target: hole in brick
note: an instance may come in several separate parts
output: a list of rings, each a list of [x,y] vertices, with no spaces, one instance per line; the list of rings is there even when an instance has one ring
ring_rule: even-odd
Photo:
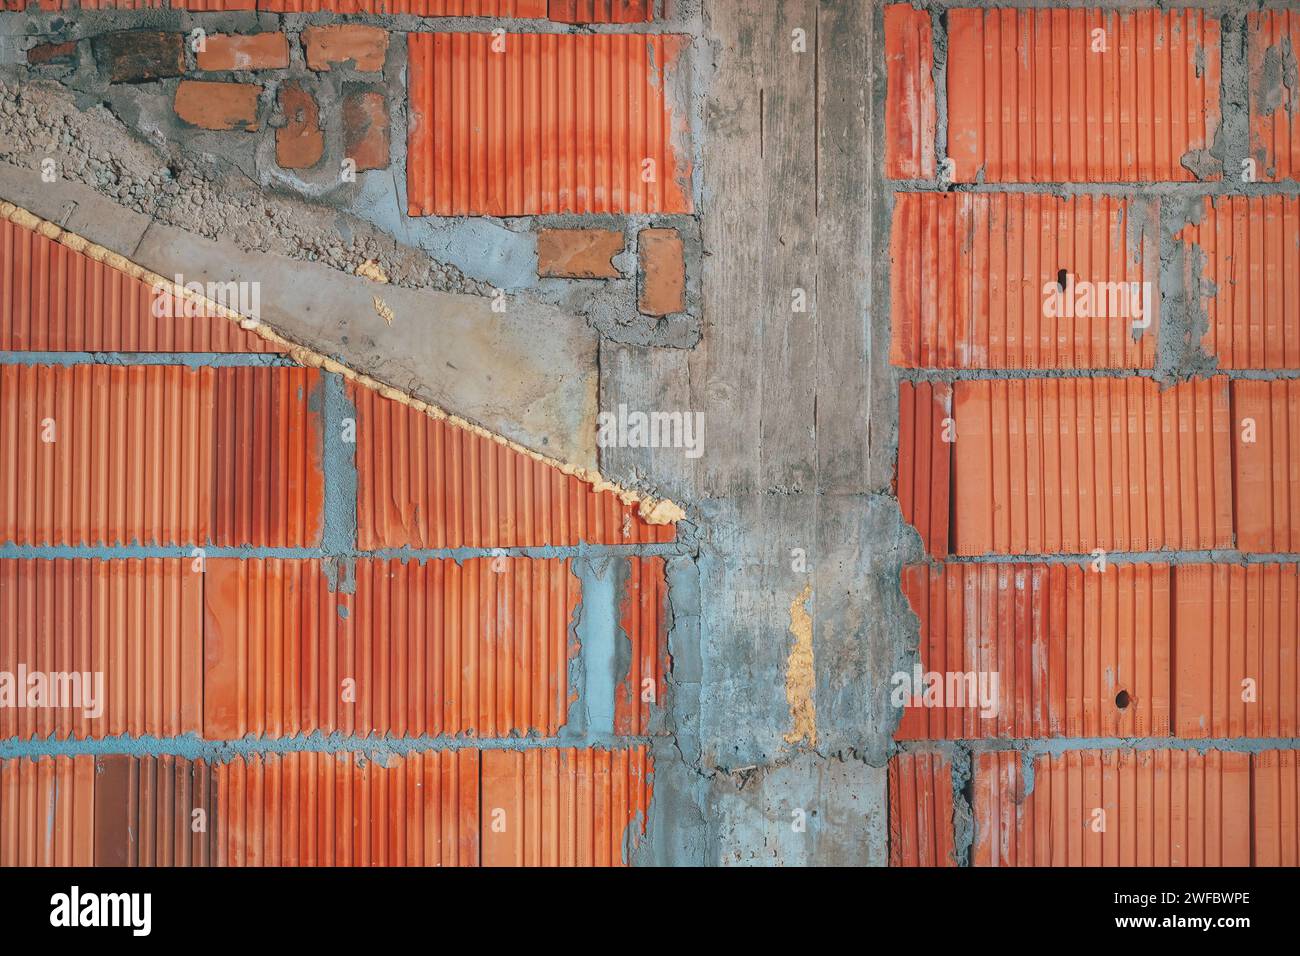
[[[1057,277],[1057,286],[1063,293],[1066,289],[1069,272],[1065,269],[1059,269]]]
[[[1127,708],[1131,701],[1130,695],[1126,690],[1122,690],[1116,695],[1115,702],[1117,707],[1122,710]]]

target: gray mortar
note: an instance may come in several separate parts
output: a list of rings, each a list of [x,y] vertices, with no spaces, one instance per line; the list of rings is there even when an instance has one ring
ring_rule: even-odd
[[[1177,233],[1189,224],[1198,224],[1204,216],[1204,200],[1199,197],[1163,197],[1160,210],[1160,323],[1155,363],[1153,373],[1158,380],[1168,383],[1215,372],[1218,360],[1201,349],[1202,338],[1208,328],[1209,318],[1203,297],[1209,290],[1204,279],[1205,255],[1194,242],[1175,239]]]
[[[949,755],[952,783],[953,831],[953,859],[958,868],[971,866],[971,852],[975,839],[972,786],[974,777],[973,756],[969,749],[959,745],[953,748]]]

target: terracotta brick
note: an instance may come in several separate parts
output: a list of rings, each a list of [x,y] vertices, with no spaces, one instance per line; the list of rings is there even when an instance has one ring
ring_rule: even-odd
[[[654,0],[549,0],[547,16],[551,21],[577,23],[632,23],[653,21]]]
[[[890,760],[888,772],[889,828],[890,867],[952,867],[957,865],[954,832],[952,767],[947,757],[941,754],[899,753]]]
[[[537,246],[538,260],[538,275],[548,277],[575,278],[617,278],[620,274],[612,263],[612,257],[623,251],[623,233],[614,230],[580,229],[543,229],[538,234]]]
[[[308,68],[317,71],[327,71],[335,64],[353,61],[358,71],[373,72],[383,70],[388,42],[388,33],[381,28],[361,25],[331,25],[304,29],[302,36]]]
[[[289,62],[288,38],[283,33],[267,32],[247,35],[227,34],[215,34],[207,37],[204,51],[197,52],[197,65],[200,70],[212,71],[278,69],[288,68]]]
[[[936,98],[932,73],[933,52],[929,11],[904,4],[893,4],[886,7],[884,15],[887,81],[887,94],[885,100],[885,175],[894,179],[932,178],[935,173]]]
[[[214,130],[242,129],[252,131],[257,129],[257,106],[261,87],[255,84],[214,82],[186,80],[181,82],[177,88],[174,105],[175,111],[180,118],[191,125]]]
[[[388,166],[390,150],[389,121],[387,102],[383,92],[371,87],[350,86],[345,87],[343,108],[345,155],[355,161],[357,170],[380,169]]]
[[[977,753],[974,768],[974,840],[972,866],[1162,866],[1243,866],[1252,864],[1251,836],[1252,822],[1251,754],[1210,750],[1203,752],[1172,750],[1086,750],[1034,757],[1031,777],[1021,752]]]
[[[183,34],[151,31],[119,31],[96,36],[91,41],[94,57],[101,71],[112,82],[136,83],[178,76],[184,72]]]
[[[287,169],[304,169],[314,166],[320,161],[324,148],[324,138],[319,122],[319,110],[315,98],[296,81],[282,84],[278,93],[279,106],[287,121],[286,125],[276,130],[276,156],[278,166]]]
[[[61,43],[45,43],[34,46],[27,51],[27,61],[29,65],[68,66],[75,66],[78,60],[78,45],[75,40]]]
[[[641,286],[638,307],[640,312],[647,315],[665,315],[685,311],[685,271],[683,243],[676,229],[645,229],[640,232],[638,241],[641,273]]]

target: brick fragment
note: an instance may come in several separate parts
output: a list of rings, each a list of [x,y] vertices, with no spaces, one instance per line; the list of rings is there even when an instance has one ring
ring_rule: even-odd
[[[153,31],[118,31],[94,37],[91,42],[94,57],[101,71],[112,82],[136,83],[183,75],[185,67],[182,34]]]
[[[640,261],[641,285],[638,307],[642,314],[660,316],[685,311],[685,272],[683,243],[677,229],[643,229],[639,234],[638,244]]]
[[[622,232],[614,230],[586,229],[544,229],[537,234],[538,274],[544,277],[577,278],[617,278],[620,274],[612,263],[612,257],[623,252],[624,240]]]
[[[383,69],[388,42],[387,31],[377,27],[347,24],[305,28],[302,35],[308,67],[315,71],[330,71],[331,65],[353,61],[356,69],[363,72],[375,72]]]
[[[276,130],[276,162],[282,169],[305,169],[316,165],[321,159],[324,149],[324,138],[319,122],[319,109],[315,98],[297,82],[288,82],[281,86],[278,93],[279,106],[287,121],[286,125]]]
[[[287,68],[289,64],[288,39],[283,33],[267,32],[247,35],[231,34],[217,34],[206,37],[205,49],[197,53],[197,65],[200,70],[213,71],[277,69]]]
[[[192,125],[213,130],[242,129],[252,131],[257,129],[257,105],[261,87],[255,84],[185,80],[178,85],[173,108],[180,119]]]
[[[76,41],[68,41],[60,43],[44,43],[34,46],[27,51],[27,61],[30,66],[76,66],[78,61],[78,45]]]
[[[387,102],[383,92],[371,87],[349,85],[345,87],[343,108],[345,155],[356,162],[357,171],[388,167],[390,154],[389,117]]]

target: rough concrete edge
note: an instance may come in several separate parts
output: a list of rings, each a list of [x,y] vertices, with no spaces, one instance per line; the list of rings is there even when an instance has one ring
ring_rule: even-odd
[[[247,317],[150,271],[121,255],[62,228],[8,201],[0,200],[0,218],[37,233],[131,277],[168,290],[176,297],[185,299],[230,321],[283,349],[290,358],[305,366],[323,369],[428,415],[495,442],[590,484],[595,492],[608,491],[616,495],[626,504],[637,504],[640,516],[650,524],[672,524],[685,518],[684,508],[669,499],[650,496],[611,482],[595,470],[550,458],[453,414],[442,408],[412,396],[286,338],[260,321]]]

